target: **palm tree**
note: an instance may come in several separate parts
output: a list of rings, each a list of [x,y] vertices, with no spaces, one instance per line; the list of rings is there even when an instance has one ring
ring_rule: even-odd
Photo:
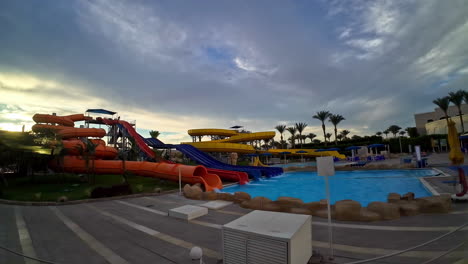
[[[277,125],[275,128],[280,134],[282,146],[283,150],[285,148],[283,144],[284,144],[283,136],[283,132],[284,133],[286,129],[286,125]]]
[[[312,117],[315,119],[317,119],[321,121],[322,123],[322,127],[325,144],[326,147],[327,143],[326,136],[325,124],[325,120],[332,114],[328,111],[319,111]]]
[[[299,132],[299,138],[301,147],[302,149],[303,137],[302,139],[302,134],[303,130],[307,127],[307,124],[305,123],[299,122],[301,123],[295,123],[295,129],[296,127],[298,134]]]
[[[270,146],[269,147],[270,140],[273,140],[271,139],[263,139],[264,143],[264,144],[265,145],[261,146],[265,148],[265,150],[268,150]]]
[[[309,133],[307,136],[307,139],[308,137],[311,141],[312,144],[313,140],[316,136],[317,135],[313,133]]]
[[[384,130],[383,132],[385,135],[387,140],[388,137],[388,134],[391,132],[387,129],[388,130]]]
[[[155,130],[150,130],[152,131],[149,131],[150,136],[153,138],[157,138],[160,134],[160,132]]]
[[[329,142],[332,135],[331,133],[326,133],[325,137],[326,135],[326,140],[327,138]]]
[[[447,128],[448,126],[448,119],[449,121],[448,112],[447,114],[448,110],[450,101],[450,99],[447,95],[446,97],[438,98],[434,100],[433,101],[434,105],[435,104],[444,112],[446,121],[447,121]]]
[[[399,132],[400,137],[399,138],[400,153],[402,153],[402,149],[403,151],[402,146],[401,137],[407,132],[403,130]]]
[[[295,138],[296,140],[295,136],[297,131],[296,127],[289,127],[285,129],[291,134],[291,138],[290,138],[293,150],[295,147]]]
[[[381,137],[383,133],[379,131],[379,132],[376,133],[377,136]]]
[[[462,133],[464,133],[464,126],[462,114],[461,106],[465,96],[465,92],[463,90],[459,90],[456,92],[450,92],[449,95],[449,100],[457,107],[460,119],[461,126],[462,130]]]
[[[343,136],[343,140],[347,140],[347,135],[351,134],[350,133],[350,131],[348,130],[343,130],[340,132],[340,136],[341,134]]]
[[[337,125],[342,121],[346,119],[341,115],[337,114],[331,114],[329,117],[329,122],[330,122],[334,125],[335,141],[335,145],[337,145]]]
[[[88,182],[90,178],[90,176],[89,178],[90,168],[90,160],[92,160],[92,174],[94,177],[94,157],[97,145],[93,143],[93,142],[86,138],[82,139],[83,144],[76,145],[74,148],[78,151],[79,155],[83,157],[85,161],[85,164],[87,172]],[[92,180],[95,181],[95,180],[96,179]]]
[[[95,169],[95,155],[98,144],[94,144],[91,140],[87,139],[86,138],[85,143],[87,154],[92,160],[91,173],[93,180],[92,184],[94,184],[96,180]]]
[[[337,137],[337,139],[341,142],[343,139],[343,135],[342,134],[338,134]]]
[[[396,135],[400,130],[402,128],[396,125],[391,125],[388,129],[388,131],[392,133],[394,136],[395,138],[396,136]]]

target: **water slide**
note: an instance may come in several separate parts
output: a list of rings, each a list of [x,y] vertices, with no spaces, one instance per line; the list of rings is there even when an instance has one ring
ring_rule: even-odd
[[[190,136],[201,137],[209,135],[212,136],[228,137],[229,138],[202,142],[187,142],[181,143],[191,145],[203,151],[210,152],[235,152],[245,154],[254,153],[258,152],[250,145],[244,144],[238,144],[241,142],[250,142],[255,140],[272,139],[277,134],[273,131],[249,133],[240,133],[235,130],[221,129],[192,129],[187,131]],[[344,160],[346,156],[336,151],[331,151],[317,152],[313,149],[269,149],[267,152],[274,154],[278,154],[282,152],[290,152],[294,156],[298,150],[308,151],[302,154],[304,156],[314,157],[327,156],[333,156]]]
[[[97,144],[94,161],[93,172],[97,174],[123,174],[125,165],[125,170],[130,171],[137,175],[142,176],[167,179],[178,183],[180,171],[182,182],[191,184],[198,183],[202,184],[208,192],[217,189],[222,189],[222,183],[219,177],[215,174],[209,173],[205,167],[201,166],[192,166],[177,164],[164,163],[144,162],[112,160],[102,160],[102,158],[115,158],[117,153],[115,149],[106,146],[103,140],[91,140]],[[86,160],[79,156],[72,156],[81,154],[77,149],[85,147],[84,143],[80,143],[75,137],[87,137],[89,136],[98,137],[102,136],[103,129],[76,128],[70,126],[70,122],[81,121],[90,118],[83,115],[61,116],[37,114],[33,118],[34,121],[44,123],[33,126],[33,132],[41,131],[44,129],[50,129],[57,132],[58,135],[63,138],[63,144],[70,155],[65,156],[59,166],[58,159],[52,167],[56,168],[60,167],[63,171],[77,173],[89,173],[89,168],[86,164]],[[150,148],[146,145],[140,136],[137,142],[141,142],[154,154]],[[130,125],[124,121],[120,121],[123,126]],[[63,127],[58,129],[59,125]],[[86,132],[90,133],[88,136]]]
[[[190,166],[178,164],[147,162],[125,161],[125,166],[123,161],[119,160],[94,160],[94,166],[87,167],[85,159],[73,156],[65,156],[62,164],[60,167],[56,162],[52,167],[56,169],[60,168],[67,172],[74,173],[88,173],[93,172],[96,174],[120,174],[124,173],[124,165],[126,170],[140,176],[158,178],[178,182],[179,178],[179,170],[180,168],[182,182],[192,184],[199,183],[204,186],[206,191],[213,191],[216,189],[222,189],[222,183],[217,175],[208,173],[205,167],[201,166]]]
[[[215,159],[206,153],[189,144],[183,144],[179,145],[166,145],[167,147],[171,147],[175,148],[193,160],[209,168],[225,170],[236,171],[248,173],[251,177],[258,180],[261,176],[270,177],[279,175],[283,173],[282,168],[276,167],[266,167],[244,166],[239,166],[223,163]],[[162,147],[160,140],[155,141],[151,139],[147,139],[147,143],[152,146],[157,147]]]
[[[166,145],[160,141],[156,139],[149,139],[145,140],[134,128],[134,127],[127,122],[122,120],[117,120],[103,119],[102,121],[106,124],[111,125],[115,124],[119,125],[122,130],[129,136],[133,137],[140,150],[150,159],[154,159],[160,162],[173,163],[169,161],[165,160],[160,157],[158,157],[155,153],[149,146],[156,147],[163,147]],[[248,182],[248,175],[242,172],[231,170],[227,170],[220,168],[207,168],[208,174],[216,174],[221,178],[225,180],[238,182],[242,185]]]
[[[132,137],[142,153],[148,158],[160,161],[163,161],[158,157],[156,156],[154,152],[145,142],[143,137],[137,133],[137,132],[132,125],[125,121],[121,120],[102,119],[103,122],[108,125],[112,125],[117,124],[127,135],[128,136]]]

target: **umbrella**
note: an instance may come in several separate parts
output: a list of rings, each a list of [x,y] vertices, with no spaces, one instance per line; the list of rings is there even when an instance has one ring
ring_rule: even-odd
[[[320,152],[329,151],[327,149],[316,149],[315,152]]]
[[[284,156],[284,163],[286,163],[286,154],[291,154],[291,152],[284,151],[286,152],[280,152],[279,154],[285,155]]]
[[[301,162],[305,162],[303,160],[303,154],[302,156],[303,153],[307,153],[309,152],[302,150],[297,151],[295,152],[301,154],[301,161]]]
[[[452,120],[448,120],[448,141],[450,149],[449,158],[451,161],[453,165],[459,165],[463,164],[464,160],[464,156],[462,152],[461,153],[460,143],[455,125],[455,124]]]
[[[348,147],[344,150],[356,150],[362,148],[359,146],[351,146],[349,147]]]
[[[352,154],[352,161],[354,161],[355,154],[355,150],[362,148],[359,146],[351,146],[349,147],[348,147],[344,150],[351,150]]]
[[[324,150],[326,151],[339,151],[342,149],[338,148],[330,148],[328,149]]]
[[[374,154],[377,154],[377,150],[376,148],[380,147],[384,147],[386,145],[382,144],[372,144],[367,146],[369,149],[370,147],[370,149],[374,148],[376,149],[375,151],[376,153]],[[371,152],[373,155],[372,151],[372,149]]]

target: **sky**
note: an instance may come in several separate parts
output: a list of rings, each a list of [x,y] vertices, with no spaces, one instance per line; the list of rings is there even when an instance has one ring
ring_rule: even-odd
[[[354,0],[273,1],[269,0],[243,1],[104,0],[32,1],[2,0],[0,4],[0,129],[20,130],[23,124],[28,129],[33,123],[31,118],[34,113],[56,113],[60,115],[82,113],[89,108],[103,108],[118,112],[123,120],[136,120],[137,128],[145,137],[150,129],[162,132],[160,139],[169,143],[191,141],[186,130],[194,128],[226,128],[239,124],[251,131],[272,131],[277,124],[293,125],[296,121],[309,124],[304,133],[316,133],[322,139],[320,121],[311,118],[317,111],[326,110],[346,117],[337,129],[349,129],[352,135],[372,135],[394,124],[404,127],[415,126],[413,114],[434,110],[432,100],[459,89],[468,89],[468,0],[410,0],[406,1]],[[331,124],[327,122],[328,132],[332,132]]]

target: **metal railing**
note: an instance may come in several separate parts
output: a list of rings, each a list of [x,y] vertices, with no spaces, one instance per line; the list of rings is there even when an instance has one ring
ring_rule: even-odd
[[[439,236],[435,238],[418,245],[402,250],[382,256],[372,258],[368,259],[350,262],[346,263],[347,264],[354,264],[369,263],[369,262],[383,259],[399,255],[427,245],[437,241],[454,233],[462,229],[467,226],[468,226],[468,222],[451,231]],[[447,255],[464,245],[468,241],[463,242],[435,257],[423,263],[424,264],[430,263]]]

